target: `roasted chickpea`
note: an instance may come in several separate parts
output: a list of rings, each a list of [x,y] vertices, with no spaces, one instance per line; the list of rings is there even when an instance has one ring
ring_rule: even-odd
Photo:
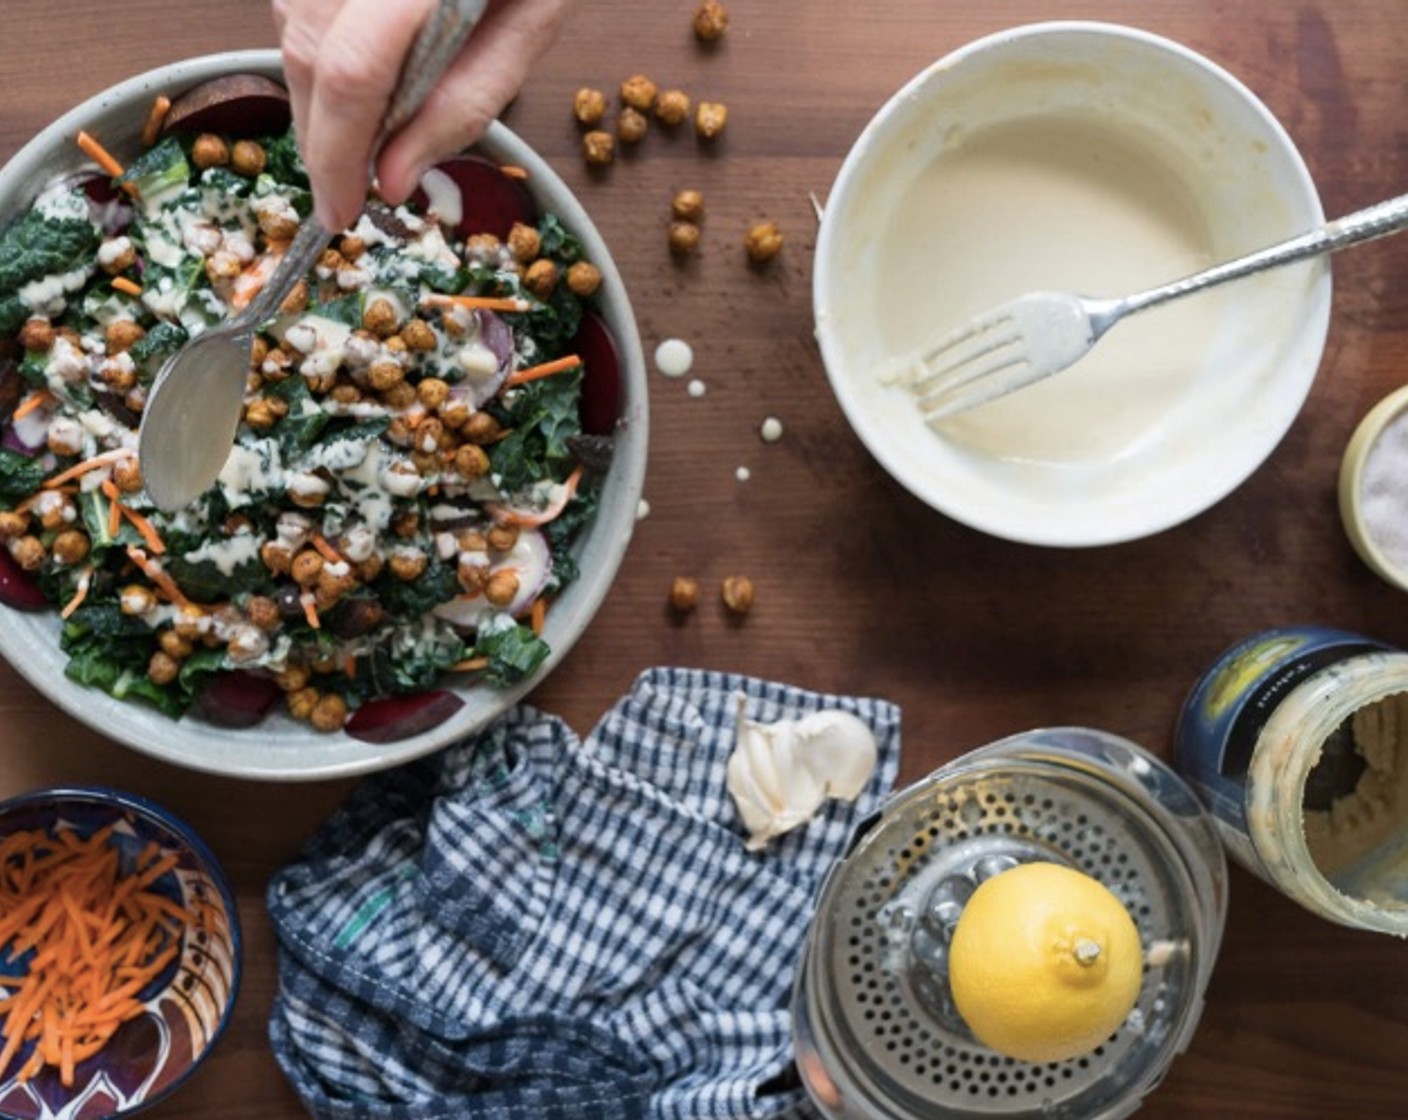
[[[311,686],[305,686],[299,689],[288,692],[286,702],[290,716],[295,719],[305,721],[309,720],[321,697],[317,689]]]
[[[378,553],[374,553],[365,560],[358,563],[355,567],[355,574],[362,583],[372,583],[381,573],[385,563],[384,558]]]
[[[424,572],[428,564],[428,559],[425,553],[416,549],[399,551],[392,554],[389,560],[388,565],[393,576],[400,580],[408,582],[419,578]]]
[[[703,0],[696,9],[693,19],[693,29],[697,38],[704,42],[713,42],[721,38],[727,29],[729,18],[728,12],[724,5],[716,0]]]
[[[438,341],[433,328],[423,319],[413,318],[401,329],[401,336],[409,351],[421,353],[432,351],[437,347]]]
[[[230,152],[230,165],[236,173],[253,178],[263,172],[267,162],[267,158],[264,148],[255,141],[245,139],[236,141]]]
[[[688,119],[692,105],[691,99],[683,90],[671,89],[660,93],[655,106],[655,116],[664,125],[674,127]]]
[[[296,235],[299,222],[286,212],[277,212],[273,210],[263,210],[257,214],[257,226],[267,241],[288,242]]]
[[[462,444],[455,452],[454,461],[455,470],[466,479],[480,478],[488,473],[490,465],[488,457],[481,447],[473,443]]]
[[[705,210],[703,197],[701,192],[695,189],[684,189],[677,192],[674,196],[671,203],[671,213],[674,219],[698,223],[703,219]]]
[[[437,410],[444,404],[449,397],[450,389],[449,384],[441,378],[424,378],[416,387],[418,400],[428,409]]]
[[[296,315],[306,310],[310,302],[310,290],[306,280],[299,279],[280,303],[280,311],[287,315]]]
[[[127,392],[123,399],[124,405],[134,413],[141,413],[145,407],[147,396],[147,388],[139,383]]]
[[[100,367],[99,374],[100,378],[107,387],[115,392],[125,393],[133,388],[137,383],[137,374],[135,369],[130,363],[106,362]]]
[[[520,588],[520,580],[515,572],[505,569],[490,573],[483,586],[483,593],[487,601],[495,606],[504,607],[513,601]]]
[[[327,732],[339,730],[345,724],[348,714],[347,705],[340,695],[329,693],[317,700],[308,717],[311,724],[316,730]]]
[[[581,298],[587,298],[597,293],[602,281],[602,274],[596,266],[587,261],[577,261],[568,268],[566,278],[568,289]]]
[[[198,135],[192,146],[192,162],[201,169],[224,166],[230,162],[231,154],[229,146],[221,136],[210,133]]]
[[[601,122],[607,109],[607,99],[601,90],[588,87],[577,89],[573,102],[573,111],[576,118],[582,125],[593,126]]]
[[[583,138],[583,148],[585,160],[589,165],[598,166],[604,166],[609,164],[614,160],[615,152],[615,139],[612,134],[603,130],[593,130],[585,134]]]
[[[137,258],[135,248],[126,237],[107,241],[99,252],[99,263],[104,272],[114,277],[135,265]]]
[[[447,428],[458,432],[474,414],[469,402],[462,399],[450,398],[441,405],[439,410],[442,421]]]
[[[509,523],[494,524],[485,536],[485,542],[489,548],[501,552],[505,552],[513,548],[518,542],[521,533],[517,526]]]
[[[623,104],[646,113],[651,109],[657,93],[657,85],[645,74],[636,74],[622,81],[619,92]]]
[[[338,382],[329,393],[330,398],[340,404],[349,405],[357,403],[363,399],[362,390],[357,386],[349,382]]]
[[[167,628],[159,632],[158,643],[161,649],[174,659],[182,660],[190,656],[194,650],[194,645],[192,640],[173,629]]]
[[[251,427],[257,430],[267,430],[273,427],[281,417],[276,410],[274,398],[261,397],[250,401],[245,410],[245,422]]]
[[[33,535],[25,535],[8,541],[7,547],[13,560],[25,571],[37,571],[44,563],[47,558],[47,551],[38,537]]]
[[[699,597],[699,586],[697,580],[690,577],[678,576],[672,582],[669,594],[669,603],[672,608],[681,613],[686,613],[693,610],[697,605]]]
[[[555,262],[542,257],[529,266],[523,278],[523,285],[541,300],[546,301],[550,298],[558,283],[558,270]]]
[[[726,125],[728,112],[725,104],[714,102],[701,102],[696,112],[695,125],[697,135],[704,139],[713,139],[722,133]]]
[[[501,431],[501,426],[494,416],[487,412],[479,411],[471,414],[464,423],[461,434],[467,441],[477,444],[484,444],[492,441],[498,437]]]
[[[395,307],[389,300],[379,297],[370,301],[363,312],[361,323],[362,328],[379,338],[384,339],[395,333],[399,327],[399,318]]]
[[[742,576],[729,576],[723,580],[721,587],[721,598],[726,608],[734,614],[742,615],[747,613],[753,605],[755,596],[754,585],[749,578]]]
[[[26,350],[45,351],[50,350],[56,336],[56,332],[53,326],[46,318],[32,317],[23,324],[18,334],[18,341]]]
[[[403,382],[405,374],[404,370],[398,362],[386,359],[382,359],[372,363],[368,371],[368,382],[374,390],[384,393]]]
[[[678,255],[687,255],[696,251],[700,242],[701,232],[699,226],[693,222],[676,220],[671,222],[668,229],[668,243],[671,251]]]
[[[122,588],[119,593],[119,606],[122,613],[129,616],[139,617],[146,614],[156,607],[157,601],[154,593],[148,588],[138,584],[133,584]]]
[[[275,675],[275,683],[284,691],[288,693],[295,693],[307,687],[311,676],[310,671],[307,666],[296,663],[290,663],[281,671]]]
[[[63,564],[70,565],[80,563],[89,556],[90,544],[88,536],[80,530],[70,529],[58,534],[52,542],[51,551],[54,559]]]
[[[134,493],[143,488],[143,480],[137,456],[131,456],[117,461],[111,468],[111,479],[121,493]]]
[[[536,259],[541,251],[541,238],[537,229],[524,223],[515,222],[509,232],[507,242],[510,251],[518,262],[526,264]]]
[[[420,516],[418,510],[408,510],[397,514],[391,519],[390,527],[393,534],[402,539],[410,539],[416,536],[420,528]]]
[[[635,144],[644,138],[649,128],[649,119],[644,113],[632,107],[628,106],[622,109],[617,121],[617,136],[624,144]]]
[[[0,543],[7,543],[23,535],[28,531],[32,517],[27,510],[14,510],[12,511],[0,511]]]
[[[163,685],[170,683],[176,679],[180,671],[180,665],[178,661],[162,650],[156,650],[148,661],[147,676],[156,684]]]
[[[472,235],[465,240],[465,257],[473,262],[490,264],[496,261],[502,248],[502,243],[496,235],[487,232]]]
[[[783,235],[775,222],[757,222],[749,230],[744,239],[745,248],[750,260],[756,263],[763,263],[773,258],[782,248],[784,241]]]
[[[204,613],[201,607],[192,605],[182,607],[180,612],[172,622],[172,630],[182,637],[192,642],[203,637],[208,633],[208,628],[203,624]]]
[[[322,571],[324,564],[323,556],[314,549],[308,548],[300,551],[293,557],[290,569],[291,576],[299,585],[306,588],[315,585]]]
[[[271,633],[279,628],[282,622],[281,613],[275,600],[267,596],[251,595],[245,606],[245,615],[249,622],[266,633]]]
[[[106,337],[107,352],[110,356],[125,351],[147,335],[145,329],[135,321],[126,319],[115,319],[109,323],[105,331]]]
[[[348,261],[354,261],[360,258],[366,251],[366,242],[360,237],[354,234],[345,234],[339,239],[338,248],[344,258]]]

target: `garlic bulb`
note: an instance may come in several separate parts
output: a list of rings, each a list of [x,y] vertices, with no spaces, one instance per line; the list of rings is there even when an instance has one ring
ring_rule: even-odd
[[[736,743],[727,765],[727,785],[750,836],[745,845],[750,852],[762,849],[772,838],[785,833],[810,820],[828,798],[852,801],[864,790],[876,766],[877,746],[873,733],[858,717],[843,711],[825,710],[797,719],[764,724],[744,717],[744,698],[740,695]]]

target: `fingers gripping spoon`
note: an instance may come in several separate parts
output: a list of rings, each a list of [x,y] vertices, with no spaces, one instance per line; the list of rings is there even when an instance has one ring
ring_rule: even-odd
[[[296,283],[306,275],[333,237],[310,215],[303,222],[265,285],[238,314],[196,336],[163,364],[149,392],[140,428],[138,454],[147,495],[157,507],[170,513],[187,505],[215,482],[229,455],[240,421],[255,334],[276,312]],[[378,137],[377,146],[415,113],[482,14],[487,0],[441,0],[422,27],[405,62]]]

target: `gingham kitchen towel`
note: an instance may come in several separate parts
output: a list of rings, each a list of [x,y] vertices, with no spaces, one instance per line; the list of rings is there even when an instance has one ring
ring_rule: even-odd
[[[822,695],[737,675],[659,668],[643,675],[582,743],[561,721],[524,705],[444,753],[366,780],[312,841],[300,862],[276,875],[267,898],[281,946],[279,989],[270,1023],[275,1054],[311,1113],[322,1120],[578,1120],[588,1117],[739,1120],[813,1115],[793,1071],[788,1005],[795,966],[822,878],[864,817],[878,809],[898,773],[900,712],[888,702]],[[832,708],[852,712],[873,729],[880,763],[856,803],[829,801],[812,822],[752,854],[725,784],[725,764],[734,744],[740,692],[748,718],[768,722]]]

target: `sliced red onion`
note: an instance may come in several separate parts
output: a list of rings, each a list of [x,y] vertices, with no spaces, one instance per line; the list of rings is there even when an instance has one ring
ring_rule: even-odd
[[[497,365],[493,373],[466,379],[451,386],[451,398],[467,401],[473,409],[481,408],[499,393],[511,369],[514,346],[513,329],[498,315],[489,311],[478,310],[474,312],[478,328],[475,339],[495,358]],[[465,345],[476,344],[473,340]]]
[[[516,617],[524,616],[544,589],[552,573],[552,555],[546,537],[537,529],[525,529],[520,532],[515,546],[491,564],[490,571],[512,570],[519,577],[519,588],[512,601],[503,608],[495,607],[481,596],[455,599],[434,608],[433,613],[462,632],[474,632],[486,618],[506,611]]]

